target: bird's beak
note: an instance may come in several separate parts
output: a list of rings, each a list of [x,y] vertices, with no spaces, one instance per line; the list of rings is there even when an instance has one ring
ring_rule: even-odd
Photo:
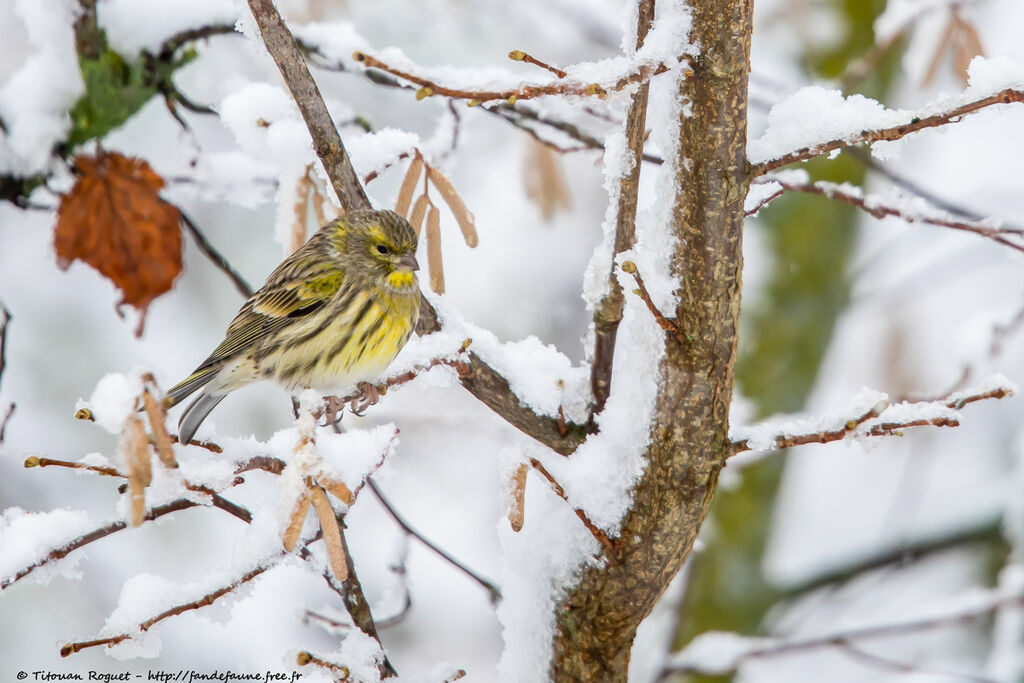
[[[404,254],[397,262],[398,267],[404,270],[415,271],[419,270],[418,262],[413,254]]]

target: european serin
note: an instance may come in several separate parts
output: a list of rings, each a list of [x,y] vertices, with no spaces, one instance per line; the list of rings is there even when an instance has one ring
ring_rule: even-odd
[[[228,328],[224,340],[191,375],[168,391],[165,405],[171,407],[202,387],[202,393],[185,409],[179,421],[179,442],[187,443],[210,411],[231,391],[258,380],[273,379],[291,391],[303,388],[335,389],[378,379],[411,336],[418,317],[420,293],[416,275],[416,235],[407,221],[393,211],[351,210],[321,229],[277,267],[264,285],[246,302]]]

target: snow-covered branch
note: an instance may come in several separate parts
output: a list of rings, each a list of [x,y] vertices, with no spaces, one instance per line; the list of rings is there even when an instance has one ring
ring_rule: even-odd
[[[600,98],[606,97],[609,92],[621,91],[634,84],[643,84],[654,76],[666,72],[669,68],[663,63],[638,65],[634,71],[604,84],[593,82],[581,82],[577,80],[559,80],[549,83],[533,84],[498,90],[449,87],[428,78],[398,69],[379,59],[363,52],[356,52],[355,59],[369,68],[377,69],[420,86],[416,95],[417,99],[438,95],[458,99],[465,99],[471,105],[498,100],[513,102],[551,95],[565,95],[582,97],[593,96]]]
[[[913,112],[887,110],[876,102],[860,96],[844,99],[836,92],[815,88],[804,88],[789,100],[775,106],[769,116],[769,128],[761,138],[751,143],[749,152],[752,163],[750,173],[753,178],[786,165],[824,155],[856,144],[895,141],[915,132],[956,122],[969,115],[996,105],[1024,102],[1024,91],[1018,87],[1005,87],[995,92],[990,92],[965,102],[962,96],[938,111],[925,110]],[[811,107],[816,108],[821,116],[830,116],[828,123],[818,126],[800,119],[800,113]],[[820,138],[813,143],[788,152],[780,151],[786,144],[807,139]],[[821,140],[820,135],[839,133],[835,138]],[[882,124],[875,127],[863,128],[865,122]],[[965,93],[974,92],[970,87]],[[801,120],[796,126],[794,120]]]
[[[884,393],[866,389],[850,400],[850,407],[816,418],[800,418],[771,421],[755,426],[739,427],[732,431],[734,454],[750,450],[769,451],[813,443],[826,443],[842,440],[849,436],[901,436],[904,429],[921,426],[957,427],[960,423],[958,411],[967,404],[988,399],[1001,399],[1016,394],[1016,385],[999,375],[990,378],[976,388],[960,392],[943,399],[931,401],[906,401],[891,405]]]
[[[753,660],[778,657],[829,648],[855,647],[863,641],[893,637],[966,624],[985,617],[1001,609],[1024,606],[1024,595],[1015,594],[1007,595],[997,591],[971,592],[916,618],[843,630],[812,637],[786,639],[750,637],[724,632],[708,632],[697,637],[683,650],[670,656],[662,672],[663,678],[673,674],[727,675],[736,671],[742,664]],[[958,673],[958,677],[975,679],[969,675]]]
[[[923,223],[976,234],[1018,251],[1024,252],[1024,245],[1009,238],[1021,238],[1021,231],[1017,229],[1000,229],[994,220],[974,221],[959,220],[945,212],[928,205],[923,201],[898,194],[890,198],[864,193],[860,188],[847,184],[839,184],[826,181],[810,182],[794,182],[786,175],[769,175],[761,178],[757,183],[774,189],[768,196],[760,199],[754,208],[747,210],[747,215],[754,214],[770,202],[785,192],[790,191],[814,194],[849,204],[877,218],[896,217],[909,223]]]

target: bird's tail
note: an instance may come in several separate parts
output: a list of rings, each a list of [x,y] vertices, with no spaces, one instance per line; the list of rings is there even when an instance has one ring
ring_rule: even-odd
[[[202,366],[185,379],[170,389],[164,399],[164,407],[169,408],[176,405],[193,393],[204,386],[214,378],[221,369],[220,365],[213,365],[211,366]]]
[[[207,416],[227,394],[212,394],[203,392],[185,408],[179,420],[178,438],[180,443],[185,444],[191,440],[200,425]]]
[[[179,442],[184,444],[191,440],[199,426],[212,409],[223,399],[226,394],[212,394],[204,391],[191,403],[184,410],[179,419]],[[178,404],[190,395],[206,385],[217,375],[221,368],[217,365],[202,366],[181,382],[176,385],[169,390],[164,400],[165,409]]]

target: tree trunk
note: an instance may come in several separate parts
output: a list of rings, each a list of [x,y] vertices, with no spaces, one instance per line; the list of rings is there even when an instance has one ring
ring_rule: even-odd
[[[622,526],[622,559],[586,570],[559,607],[551,677],[559,681],[625,681],[635,631],[687,557],[717,487],[718,474],[729,453],[728,416],[732,393],[741,287],[743,205],[749,183],[746,156],[747,96],[752,0],[703,0],[694,3],[691,41],[702,48],[693,66],[694,75],[682,83],[681,94],[692,106],[681,121],[677,165],[679,176],[673,212],[678,240],[672,259],[673,275],[680,284],[676,319],[685,334],[685,342],[667,334],[646,470],[634,493],[634,503]]]

